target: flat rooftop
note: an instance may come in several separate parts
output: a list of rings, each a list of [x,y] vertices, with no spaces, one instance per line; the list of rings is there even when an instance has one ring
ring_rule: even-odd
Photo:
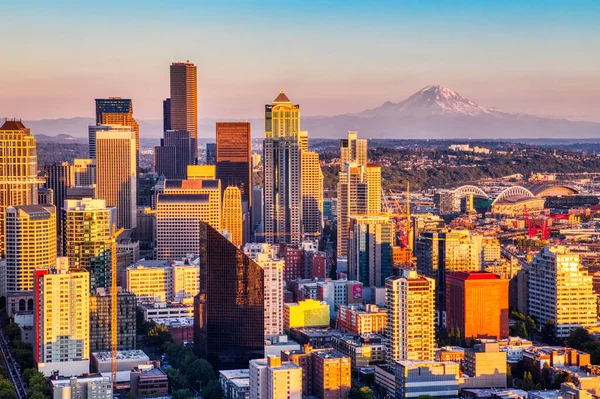
[[[141,360],[148,361],[149,357],[141,350],[130,350],[126,351],[117,351],[117,361],[122,360],[120,361],[133,360]],[[112,352],[93,352],[92,355],[97,361],[112,361]]]

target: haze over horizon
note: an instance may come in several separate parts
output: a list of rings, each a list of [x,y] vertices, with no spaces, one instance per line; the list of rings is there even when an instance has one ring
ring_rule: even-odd
[[[270,103],[282,88],[295,103],[299,103],[305,116],[353,113],[380,106],[386,101],[399,102],[428,85],[444,85],[484,107],[494,107],[510,112],[600,122],[600,73],[600,25],[600,3],[591,1],[561,2],[556,1],[506,2],[499,4],[489,1],[438,2],[435,6],[414,2],[379,2],[376,6],[356,2],[306,3],[279,8],[268,2],[231,2],[227,4],[185,1],[164,2],[105,2],[94,4],[64,1],[59,3],[3,4],[4,32],[17,32],[0,38],[5,54],[11,54],[0,63],[0,115],[31,120],[93,116],[95,98],[118,96],[132,99],[137,120],[161,120],[163,99],[169,96],[169,66],[172,61],[190,60],[198,66],[198,105],[200,118],[240,119],[262,117],[264,103]]]

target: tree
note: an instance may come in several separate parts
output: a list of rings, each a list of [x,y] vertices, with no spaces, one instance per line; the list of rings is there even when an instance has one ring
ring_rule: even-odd
[[[190,365],[186,370],[186,374],[192,387],[198,390],[205,386],[212,380],[216,379],[214,371],[211,365],[204,359],[200,359],[196,358]]]
[[[0,398],[5,399],[17,399],[16,389],[15,388],[13,384],[8,380],[1,377],[0,378]]]
[[[510,327],[510,335],[525,338],[529,337],[528,336],[528,332],[523,321],[516,321],[513,326]]]
[[[533,380],[532,375],[530,371],[526,371],[524,374],[521,388],[524,390],[532,390],[533,388]]]
[[[541,375],[541,380],[540,382],[543,389],[549,389],[551,386],[552,381],[549,364],[545,362],[543,366],[542,372]]]
[[[169,384],[172,392],[179,390],[188,389],[189,383],[185,375],[184,375],[176,368],[168,368],[167,373]]]
[[[195,399],[195,397],[193,393],[188,389],[179,389],[181,390],[173,391],[173,399]]]
[[[218,380],[211,380],[205,387],[202,391],[202,395],[204,399],[219,399],[223,398],[223,393],[220,385]]]
[[[542,341],[547,344],[551,345],[555,345],[558,344],[558,340],[556,338],[556,327],[554,321],[550,320],[548,320],[544,325],[541,332],[542,332]]]
[[[4,331],[9,341],[20,340],[21,336],[21,332],[18,324],[13,322],[4,326]]]
[[[589,331],[582,327],[579,327],[572,331],[567,339],[567,346],[578,349],[582,349],[584,345],[591,341]]]
[[[433,396],[425,394],[424,395],[420,395],[416,398],[419,399],[434,399]]]
[[[508,388],[512,388],[513,386],[513,381],[512,368],[510,364],[511,363],[507,363],[507,372],[506,370],[507,386]]]
[[[146,337],[146,343],[150,346],[156,347],[160,347],[166,342],[172,342],[172,338],[168,331],[167,327],[161,324],[154,324],[150,329]]]

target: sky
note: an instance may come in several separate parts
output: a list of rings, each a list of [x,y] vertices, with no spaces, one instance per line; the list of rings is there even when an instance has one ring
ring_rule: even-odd
[[[445,85],[485,107],[495,107],[508,111],[600,122],[600,1],[512,1],[462,0],[446,1],[270,1],[109,1],[22,1],[0,0],[2,18],[0,40],[0,115],[30,120],[94,115],[94,98],[113,96],[133,99],[136,119],[162,119],[162,100],[169,95],[169,63],[189,60],[198,66],[199,118],[252,118],[262,116],[264,108],[283,88],[293,102],[301,104],[303,115],[330,115],[361,111],[389,101],[398,102],[427,85]]]

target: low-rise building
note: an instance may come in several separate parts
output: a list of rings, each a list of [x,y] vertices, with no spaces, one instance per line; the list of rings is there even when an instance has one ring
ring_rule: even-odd
[[[335,350],[325,350],[323,351],[317,351],[313,352],[313,394],[320,399],[347,399],[351,388],[351,362],[350,358]]]
[[[332,348],[332,337],[335,335],[340,333],[340,331],[329,328],[295,328],[290,330],[290,337],[296,341],[301,345],[305,345],[307,344],[315,348]]]
[[[89,399],[113,399],[113,386],[110,377],[104,377],[100,374],[88,375],[73,377],[69,379],[51,379],[50,384],[52,388],[52,394],[53,398],[66,398]]]
[[[288,303],[284,304],[284,329],[287,331],[292,328],[315,327],[325,327],[329,325],[330,319],[330,308],[328,304],[324,302],[309,299],[295,303]]]
[[[249,369],[239,369],[235,370],[224,370],[219,372],[219,381],[225,398],[232,399],[248,399],[250,396],[249,381],[250,377],[250,373]]]
[[[250,399],[277,399],[281,398],[298,399],[302,399],[302,368],[292,362],[282,362],[280,357],[272,357],[264,359],[255,359],[250,361],[249,375],[250,385]]]
[[[464,359],[465,355],[465,349],[459,346],[446,346],[436,349],[434,356],[435,361],[441,362],[445,362],[450,361],[461,363]]]
[[[150,361],[149,357],[141,350],[129,350],[125,351],[117,351],[117,359],[116,363],[118,372],[123,371],[128,371],[135,367],[145,364]],[[112,352],[93,352],[91,355],[92,371],[99,373],[106,373],[112,371]]]
[[[160,369],[157,364],[145,364],[132,368],[130,375],[131,387],[131,393],[136,396],[153,396],[166,395],[168,394],[169,386],[168,378],[165,372]]]
[[[353,369],[357,369],[385,363],[386,348],[384,338],[376,334],[367,334],[363,335],[334,335],[332,338],[332,347],[347,356],[350,357]]]
[[[387,310],[372,304],[368,304],[364,306],[358,305],[339,306],[338,311],[338,315],[337,319],[338,327],[341,331],[356,335],[369,334],[381,334],[385,333],[387,316]]]
[[[475,345],[472,349],[465,350],[465,357],[463,363],[463,368],[465,377],[461,387],[468,388],[506,388],[507,379],[506,374],[507,368],[506,353],[500,351],[498,343],[487,343]]]
[[[145,321],[152,321],[172,319],[180,319],[189,317],[193,317],[193,305],[182,304],[176,303],[156,302],[151,304],[142,304],[138,307],[143,313]]]
[[[184,317],[180,318],[153,319],[156,324],[164,325],[167,329],[173,340],[174,344],[185,344],[189,342],[193,341],[193,325],[194,317]]]
[[[394,363],[395,381],[395,398],[416,398],[424,394],[429,395],[435,398],[458,398],[459,394],[459,364],[452,362],[414,361],[399,361]]]

